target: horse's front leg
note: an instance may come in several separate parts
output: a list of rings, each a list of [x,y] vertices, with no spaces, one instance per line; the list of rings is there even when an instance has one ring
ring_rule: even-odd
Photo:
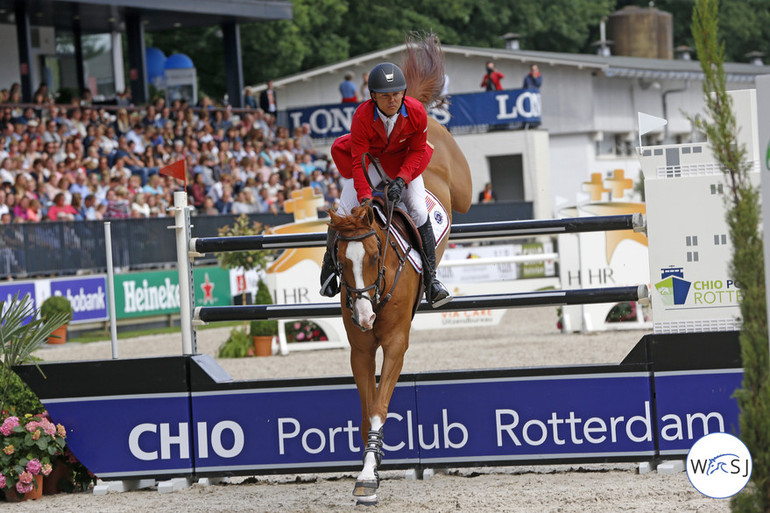
[[[361,432],[364,443],[364,468],[357,478],[353,494],[361,504],[376,504],[376,490],[379,483],[376,468],[381,458],[381,433],[382,421],[370,415],[377,391],[375,371],[376,371],[375,357],[377,346],[375,342],[356,344],[351,343],[351,351],[350,358],[354,379],[360,396],[362,415]],[[380,433],[378,448],[376,442],[371,444],[369,433]],[[377,451],[373,453],[371,447],[377,447]]]
[[[365,437],[364,464],[363,470],[359,475],[354,490],[354,494],[360,503],[376,503],[376,491],[379,485],[379,476],[377,470],[381,463],[383,454],[382,450],[383,442],[383,427],[387,417],[389,403],[403,366],[404,354],[408,345],[408,335],[390,341],[388,345],[383,345],[383,362],[380,380],[374,401],[369,410],[370,414],[369,418],[370,428]],[[362,423],[362,436],[365,432],[364,422]]]

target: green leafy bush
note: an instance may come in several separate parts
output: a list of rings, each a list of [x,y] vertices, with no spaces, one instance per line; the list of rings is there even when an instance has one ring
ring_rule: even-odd
[[[29,295],[20,298],[18,293],[8,300],[0,302],[0,348],[1,366],[5,371],[0,377],[0,410],[5,409],[8,393],[14,374],[11,369],[16,365],[35,361],[31,356],[33,352],[43,346],[52,332],[66,321],[68,313],[62,312],[51,312],[47,318],[38,318],[39,311],[35,308]]]
[[[251,338],[246,332],[239,328],[233,328],[228,339],[218,348],[218,357],[223,358],[239,358],[249,356],[253,351],[253,344]]]
[[[19,376],[14,372],[3,367],[0,367],[0,383],[7,383],[7,388],[5,406],[6,413],[10,415],[23,415],[27,413],[36,414],[41,413],[46,410],[39,399]]]
[[[40,309],[40,314],[42,319],[51,319],[56,313],[66,314],[66,319],[65,323],[67,323],[72,319],[73,309],[68,299],[62,296],[51,296],[44,301]]]

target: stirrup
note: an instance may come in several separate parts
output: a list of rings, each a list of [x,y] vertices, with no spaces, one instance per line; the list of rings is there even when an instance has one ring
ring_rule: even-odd
[[[453,297],[451,293],[441,283],[434,279],[431,283],[426,289],[426,298],[431,307],[435,309],[440,307],[452,301]],[[436,283],[443,292],[446,292],[446,296],[435,301],[431,290]]]

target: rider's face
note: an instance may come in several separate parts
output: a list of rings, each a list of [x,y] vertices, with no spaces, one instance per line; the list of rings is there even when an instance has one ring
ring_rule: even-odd
[[[401,105],[405,91],[398,91],[400,92],[388,93],[372,93],[371,96],[379,108],[386,116],[390,117],[397,113]]]

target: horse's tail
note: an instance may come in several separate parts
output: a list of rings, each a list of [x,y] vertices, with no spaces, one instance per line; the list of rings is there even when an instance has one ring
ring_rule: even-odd
[[[407,95],[417,99],[426,106],[443,100],[441,93],[443,89],[445,77],[444,55],[438,37],[432,32],[427,33],[413,33],[408,36],[405,42],[406,46],[402,67],[407,85]]]

